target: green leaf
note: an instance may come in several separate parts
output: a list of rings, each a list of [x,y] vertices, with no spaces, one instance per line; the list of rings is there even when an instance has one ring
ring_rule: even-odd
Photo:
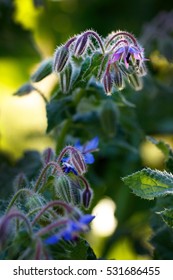
[[[96,77],[98,71],[99,65],[100,67],[101,60],[103,56],[100,52],[95,52],[92,57],[87,57],[82,63],[80,71],[78,72],[78,76],[74,82],[73,84],[73,88],[80,87],[84,86],[89,80],[92,76],[94,76]]]
[[[79,260],[96,259],[96,257],[93,251],[87,242],[87,241],[81,238],[79,240],[74,247],[71,253],[71,259],[78,260]]]
[[[96,258],[96,256],[92,249],[89,245],[87,241],[82,238],[77,238],[79,239],[75,242],[67,242],[62,240],[58,243],[50,246],[49,250],[51,250],[51,254],[53,258],[53,259],[70,260],[95,260]]]
[[[169,226],[173,228],[173,208],[169,208],[171,209],[166,209],[162,211],[158,212],[156,213],[160,215],[161,215],[162,218],[165,223]]]
[[[168,227],[162,223],[159,228],[158,231],[154,232],[150,241],[154,249],[153,252],[153,259],[156,260],[172,260],[173,258],[173,250],[172,233],[172,229]]]
[[[72,98],[71,96],[67,96],[57,100],[58,99],[53,99],[46,105],[47,117],[48,124],[47,129],[47,133],[51,131],[54,127],[61,123],[67,116],[68,112],[67,112],[70,106],[72,106],[71,102]]]
[[[17,96],[23,96],[29,94],[34,90],[35,90],[35,88],[32,84],[28,83],[27,83],[23,85],[12,95]]]
[[[80,70],[77,74],[73,83],[73,88],[79,87],[85,82],[83,78],[83,77],[85,73],[89,68],[91,64],[91,60],[90,57],[87,57],[82,63]]]
[[[152,170],[148,168],[147,168],[135,173],[133,173],[133,174],[123,178],[124,183],[132,189],[133,193],[142,198],[150,200],[155,198],[158,197],[165,196],[169,194],[173,194],[173,176],[172,174],[165,171],[163,172],[156,170]]]
[[[47,76],[52,73],[52,65],[53,59],[51,58],[52,59],[47,59],[42,62],[39,67],[36,71],[31,77],[32,82],[38,82],[40,81]]]
[[[97,75],[98,69],[100,66],[101,61],[103,58],[103,54],[102,54],[99,52],[95,52],[91,58],[91,60],[90,69],[89,67],[85,73],[85,77],[91,76],[90,77],[94,75],[96,76]]]
[[[101,126],[103,130],[103,131],[107,137],[113,138],[116,134],[117,130],[117,124],[119,112],[117,107],[115,103],[112,102],[112,100],[106,100],[103,104],[100,111],[100,120]]]
[[[147,135],[147,140],[148,140],[158,147],[163,154],[164,154],[166,162],[166,166],[167,170],[170,170],[168,171],[173,172],[173,151],[169,145],[163,141],[161,140],[156,140],[155,138],[148,136]]]

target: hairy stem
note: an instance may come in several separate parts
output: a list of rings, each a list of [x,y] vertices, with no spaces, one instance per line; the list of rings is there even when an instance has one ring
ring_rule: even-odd
[[[56,221],[41,229],[36,233],[37,236],[41,236],[46,234],[48,233],[53,229],[59,227],[57,226],[65,225],[67,224],[69,220],[66,218],[64,219],[62,219],[58,221]]]
[[[79,175],[78,178],[82,181],[85,186],[86,189],[89,190],[90,190],[90,186],[88,182],[85,178],[85,177]]]
[[[18,190],[13,197],[9,203],[6,210],[6,213],[8,213],[11,208],[14,204],[14,203],[17,199],[20,194],[25,193],[30,194],[28,195],[32,195],[35,193],[31,190],[26,188],[21,188],[23,189]]]
[[[1,223],[1,227],[5,226],[4,227],[5,230],[7,226],[11,219],[15,218],[19,218],[23,220],[27,226],[29,234],[30,234],[31,237],[32,235],[32,227],[29,220],[27,218],[24,214],[14,210],[13,212],[12,210],[10,214],[9,212],[4,218],[3,222]]]
[[[110,52],[112,52],[119,44],[124,43],[127,45],[129,45],[129,42],[127,40],[123,39],[121,40],[120,40],[111,48]]]
[[[41,238],[38,238],[36,244],[35,261],[36,260],[40,260],[41,259],[42,249],[43,245],[42,247],[42,243],[40,239]]]
[[[41,210],[42,210],[43,207],[41,206],[42,207],[38,207],[30,211],[26,216],[28,217]],[[50,209],[48,210],[50,214],[51,214],[54,219],[57,219],[58,216],[56,212]]]
[[[134,45],[138,47],[138,45],[137,41],[133,35],[128,32],[124,31],[118,31],[120,32],[116,32],[109,40],[106,44],[105,48],[107,48],[109,45],[113,40],[115,38],[118,36],[125,36],[131,39],[131,40],[134,44]]]
[[[57,163],[59,164],[62,160],[62,159],[66,153],[72,151],[76,151],[78,154],[79,152],[75,147],[71,146],[66,146],[61,152],[59,156],[58,155]]]
[[[77,37],[73,37],[71,38],[66,42],[64,46],[68,48],[69,48],[70,45],[75,41]]]
[[[92,31],[88,31],[84,34],[91,35],[96,38],[97,42],[99,43],[100,47],[101,48],[103,53],[105,53],[105,51],[102,41],[100,37],[96,32]]]
[[[53,166],[54,168],[55,166],[55,170],[56,170],[60,173],[62,173],[63,172],[61,168],[58,163],[54,162],[49,162],[43,169],[39,177],[38,178],[34,187],[34,190],[39,192],[43,189],[42,188],[41,186],[40,189],[38,189],[41,182],[46,172],[49,168]]]
[[[57,206],[57,205],[62,207],[65,208],[66,211],[70,213],[71,212],[73,211],[73,207],[66,203],[62,201],[56,200],[57,201],[52,201],[45,206],[36,216],[32,222],[32,225],[34,225],[39,218],[46,212],[44,211],[47,211],[50,207]]]

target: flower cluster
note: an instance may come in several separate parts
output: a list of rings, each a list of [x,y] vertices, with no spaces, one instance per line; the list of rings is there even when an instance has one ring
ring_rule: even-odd
[[[49,245],[62,241],[77,241],[81,235],[90,229],[89,223],[95,218],[92,215],[83,213],[82,208],[89,208],[93,195],[92,190],[87,180],[84,176],[87,170],[86,165],[94,162],[94,158],[91,153],[97,150],[98,142],[97,136],[82,146],[79,141],[73,146],[66,146],[57,157],[51,148],[46,149],[43,153],[42,158],[43,167],[37,179],[30,183],[24,174],[19,174],[14,182],[15,193],[8,205],[4,214],[0,219],[0,250],[5,252],[8,245],[17,242],[23,242],[19,235],[25,233],[25,244],[21,245],[19,243],[17,248],[22,248],[23,252],[17,252],[21,259],[26,258],[31,258],[26,254],[31,254],[33,259],[33,252],[35,259],[42,259],[52,258],[48,248]],[[16,250],[15,248],[14,255]]]
[[[85,58],[93,55],[95,53],[99,51],[102,57],[100,65],[97,65],[98,69],[97,78],[102,83],[104,90],[107,95],[111,95],[113,89],[117,90],[121,90],[125,87],[125,82],[128,82],[136,91],[142,88],[142,77],[146,75],[146,70],[144,53],[144,49],[140,45],[136,39],[131,33],[124,31],[112,32],[107,38],[103,39],[94,31],[89,30],[73,37],[55,51],[53,66],[53,70],[60,75],[61,87],[65,93],[71,85],[71,82],[74,70],[74,65],[71,63],[72,57],[80,57]]]

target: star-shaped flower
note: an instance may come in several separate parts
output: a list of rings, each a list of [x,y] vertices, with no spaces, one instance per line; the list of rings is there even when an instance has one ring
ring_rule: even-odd
[[[94,138],[86,143],[87,144],[81,145],[80,141],[77,141],[75,145],[73,146],[80,152],[83,157],[86,164],[92,164],[94,161],[94,157],[92,154],[92,152],[97,151],[98,143],[99,143],[99,139],[100,138],[96,137]],[[78,173],[70,161],[70,157],[66,157],[62,159],[62,168],[65,173],[73,172],[76,175],[78,175]]]
[[[110,63],[113,63],[119,61],[119,62],[124,61],[124,63],[127,69],[129,67],[129,63],[131,60],[132,64],[138,64],[142,63],[145,59],[144,58],[143,49],[141,48],[130,45],[123,45],[116,49],[116,50],[113,54]]]

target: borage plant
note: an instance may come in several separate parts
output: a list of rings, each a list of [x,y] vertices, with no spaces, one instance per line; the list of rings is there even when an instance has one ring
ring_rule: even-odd
[[[132,145],[136,145],[136,140],[131,136],[131,129],[137,129],[136,122],[129,123],[129,111],[135,107],[120,92],[125,88],[137,91],[143,87],[142,78],[146,73],[144,50],[132,34],[125,31],[113,32],[104,39],[94,31],[89,30],[71,38],[64,44],[57,48],[53,57],[42,62],[37,70],[31,77],[31,81],[22,86],[14,95],[22,96],[35,90],[44,100],[46,104],[47,119],[48,123],[47,132],[54,130],[52,134],[56,143],[56,149],[55,154],[49,147],[43,154],[43,167],[37,179],[32,178],[30,182],[23,173],[14,180],[15,193],[8,205],[5,201],[6,211],[1,209],[3,214],[0,221],[0,234],[1,258],[8,259],[93,259],[97,257],[84,238],[84,233],[88,231],[90,223],[95,218],[92,214],[85,213],[85,209],[89,209],[93,196],[93,191],[84,175],[88,169],[86,165],[94,162],[93,152],[97,150],[98,142],[97,132],[103,141],[114,140],[118,124],[118,137],[117,146],[124,146],[124,149],[134,150],[125,138],[131,137]],[[57,73],[58,79],[49,102],[35,84],[53,72]],[[82,138],[82,135],[91,140],[83,145],[73,140]],[[64,148],[66,142],[71,142],[75,145],[68,145]],[[114,95],[118,105],[113,100]],[[125,106],[127,112],[122,110]],[[114,151],[114,146],[111,142]]]

